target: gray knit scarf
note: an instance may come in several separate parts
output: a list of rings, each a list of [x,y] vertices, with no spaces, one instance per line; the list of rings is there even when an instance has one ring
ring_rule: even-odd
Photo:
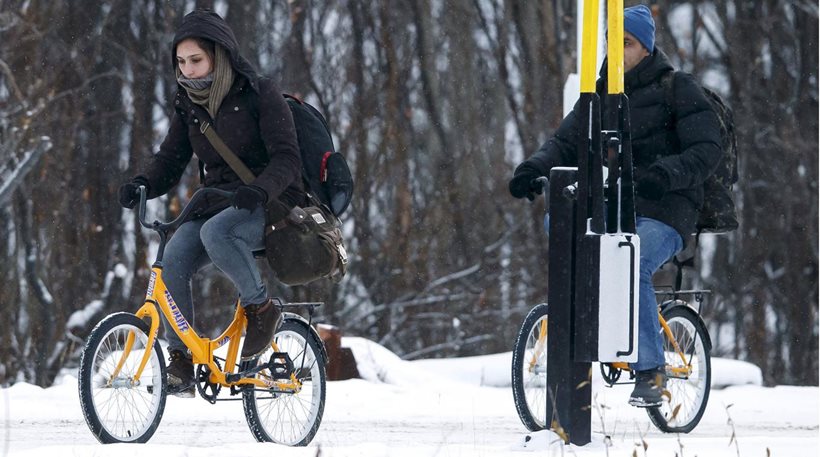
[[[227,51],[219,45],[215,43],[215,55],[213,67],[213,71],[203,78],[191,79],[185,78],[181,73],[178,67],[176,67],[177,80],[186,91],[189,97],[193,102],[202,106],[206,109],[212,118],[215,118],[219,108],[224,98],[230,89],[234,81],[235,74]]]

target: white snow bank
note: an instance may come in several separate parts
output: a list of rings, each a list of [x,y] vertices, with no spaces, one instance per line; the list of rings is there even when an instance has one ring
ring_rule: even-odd
[[[343,347],[348,347],[352,350],[361,378],[368,381],[399,385],[406,385],[419,383],[432,378],[436,374],[414,366],[410,362],[404,361],[388,349],[372,341],[358,337],[343,337],[341,343]]]
[[[712,388],[722,388],[730,386],[750,385],[762,386],[762,372],[760,368],[753,364],[746,362],[732,359],[718,358],[711,358],[712,373],[711,384]]]
[[[342,346],[350,347],[357,362],[357,367],[362,378],[369,381],[400,385],[414,384],[432,379],[439,383],[443,378],[448,381],[476,386],[507,387],[511,386],[511,352],[470,357],[405,361],[386,348],[372,341],[357,337],[342,337]],[[747,362],[721,358],[711,358],[712,375],[711,384],[716,389],[732,386],[751,385],[762,386],[762,373],[759,367]],[[593,364],[594,382],[601,383],[598,364]]]
[[[511,370],[512,352],[505,353],[468,357],[444,359],[426,359],[411,362],[413,365],[435,373],[439,376],[443,376],[451,380],[478,386],[507,387],[511,386]]]

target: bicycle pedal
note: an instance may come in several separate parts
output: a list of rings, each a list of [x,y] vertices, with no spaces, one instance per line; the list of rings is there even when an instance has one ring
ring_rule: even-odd
[[[270,377],[274,379],[288,379],[290,376],[290,371],[287,365],[282,363],[269,363],[268,368],[270,372]]]
[[[294,370],[293,362],[291,360],[289,354],[281,352],[274,352],[271,356],[267,364],[265,365],[270,372],[270,376],[274,379],[288,379]],[[282,360],[282,362],[277,362],[277,360]]]

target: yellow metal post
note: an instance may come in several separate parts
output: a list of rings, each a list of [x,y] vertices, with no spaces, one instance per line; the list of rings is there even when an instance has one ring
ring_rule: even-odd
[[[607,13],[607,26],[608,30],[607,35],[607,51],[608,67],[607,71],[608,89],[608,95],[619,94],[624,93],[624,51],[623,47],[624,37],[624,31],[623,0],[608,0]]]
[[[595,88],[597,68],[598,31],[599,15],[599,0],[584,0],[583,23],[582,49],[580,93],[595,93]]]

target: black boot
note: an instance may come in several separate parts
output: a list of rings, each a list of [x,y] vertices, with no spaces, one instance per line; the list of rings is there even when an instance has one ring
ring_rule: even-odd
[[[636,372],[636,380],[634,389],[629,398],[629,404],[633,406],[644,408],[662,406],[663,395],[666,384],[666,376],[663,367],[659,368]]]
[[[269,348],[275,333],[282,321],[282,314],[277,305],[277,302],[272,299],[268,299],[267,301],[260,304],[255,304],[247,305],[244,309],[247,320],[247,325],[246,334],[241,354],[241,360],[246,361],[255,358],[263,353]]]
[[[176,350],[172,350],[169,357],[170,363],[167,368],[167,381],[168,393],[183,398],[192,398],[195,396],[194,373],[194,367],[192,361],[192,356],[186,351]]]

